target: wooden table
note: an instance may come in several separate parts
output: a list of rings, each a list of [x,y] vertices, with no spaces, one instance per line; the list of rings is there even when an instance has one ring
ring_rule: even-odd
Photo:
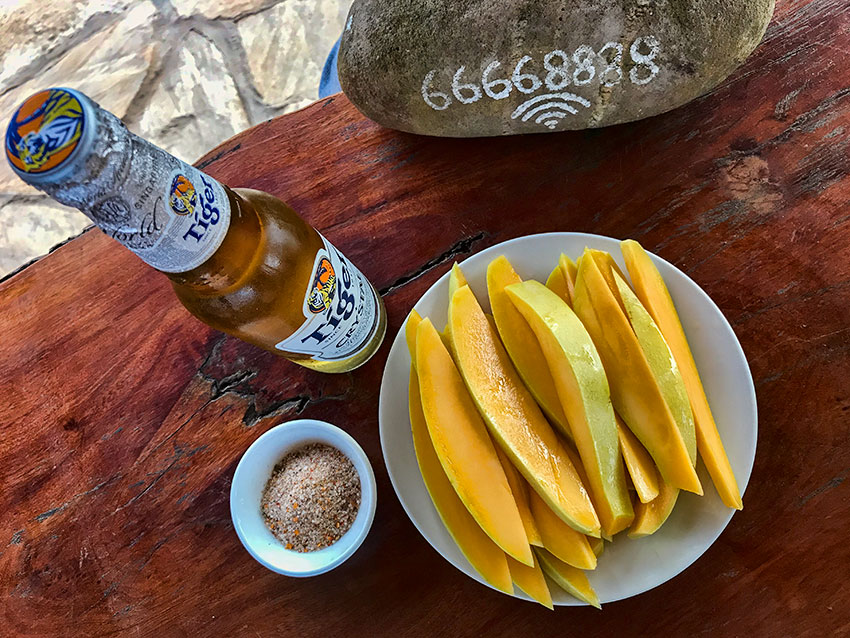
[[[732,323],[749,358],[760,402],[759,447],[744,507],[713,547],[687,572],[647,594],[597,610],[572,608],[550,612],[484,589],[443,561],[415,531],[390,488],[377,438],[377,396],[388,345],[367,365],[351,375],[314,374],[199,324],[179,305],[166,280],[96,230],[88,231],[0,284],[0,598],[2,636],[269,636],[273,635],[502,636],[517,635],[850,636],[850,480],[850,21],[844,0],[781,1],[765,41],[746,65],[712,94],[672,113],[631,125],[578,133],[481,140],[430,139],[387,131],[366,120],[340,95],[298,113],[259,125],[216,148],[199,164],[225,183],[267,190],[288,200],[362,268],[387,299],[391,340],[415,300],[456,260],[505,239],[534,232],[568,230],[635,238],[687,272],[712,296]],[[329,575],[306,580],[286,579],[264,569],[243,550],[230,523],[227,493],[235,466],[245,448],[270,427],[301,415],[339,423],[363,445],[377,473],[379,505],[371,535],[351,560]]]

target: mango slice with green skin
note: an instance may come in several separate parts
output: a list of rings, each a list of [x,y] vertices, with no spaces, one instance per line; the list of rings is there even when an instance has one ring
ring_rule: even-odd
[[[558,266],[567,285],[567,298],[565,299],[570,306],[572,306],[574,293],[575,281],[577,274],[577,265],[566,255],[562,253],[559,258],[559,262]]]
[[[605,279],[592,254],[586,251],[579,265],[575,291],[574,308],[594,342],[604,365],[610,383],[611,399],[616,410],[651,455],[665,480],[675,487],[702,495],[702,488],[690,458],[685,440],[663,396],[627,316]]]
[[[506,554],[484,532],[463,504],[446,475],[433,447],[422,410],[418,381],[415,370],[411,370],[409,396],[409,407],[416,458],[427,490],[444,525],[463,554],[478,573],[492,586],[508,594],[512,593],[512,578]]]
[[[601,610],[601,604],[586,575],[582,570],[575,568],[561,561],[544,549],[536,549],[536,553],[543,571],[561,588],[578,599]]]
[[[626,282],[614,271],[613,277],[630,322],[664,398],[684,438],[692,464],[696,464],[697,445],[695,436],[693,415],[684,383],[675,360],[657,325]]]
[[[509,557],[507,557],[511,577],[516,586],[537,602],[551,610],[554,609],[550,591],[536,555],[534,567],[529,567]]]
[[[657,474],[654,462],[635,436],[622,421],[615,411],[619,439],[622,455],[629,475],[641,501],[648,502],[654,499],[658,494]],[[566,255],[562,254],[559,260],[559,266],[566,280],[570,298],[569,303],[571,307],[575,289],[575,279],[579,268]],[[611,257],[612,268],[617,268]],[[611,256],[606,253],[601,253],[605,255]]]
[[[629,526],[633,517],[633,508],[628,495],[622,458],[620,453],[616,424],[604,368],[590,336],[577,316],[562,299],[537,281],[528,281],[506,287],[507,293],[536,335],[550,372],[554,380],[563,409],[568,418],[601,524],[603,535],[610,537]]]
[[[743,507],[739,488],[718,432],[695,362],[673,301],[663,279],[649,256],[637,241],[628,240],[621,243],[621,249],[637,295],[655,321],[668,344],[681,372],[694,416],[698,451],[724,504],[728,507],[739,509]]]
[[[431,440],[442,467],[460,499],[485,533],[504,551],[520,562],[533,567],[533,557],[519,512],[490,437],[458,370],[430,320],[425,318],[419,325],[416,332],[416,369],[419,382],[422,406]]]
[[[542,547],[543,543],[540,533],[530,508],[529,499],[529,488],[524,480],[500,447],[496,445],[496,450],[518,508],[530,545]]]
[[[502,341],[517,371],[527,387],[549,420],[569,441],[573,440],[568,421],[560,402],[555,385],[547,366],[540,364],[545,360],[536,337],[526,321],[513,304],[505,291],[506,286],[522,281],[506,257],[500,256],[489,264],[487,271],[487,288],[492,312]]]
[[[458,366],[468,389],[495,440],[531,486],[562,520],[580,532],[598,536],[600,523],[589,496],[576,471],[559,440],[513,366],[507,353],[469,287],[463,285],[453,296],[449,309],[449,323]]]
[[[638,538],[653,534],[660,528],[670,515],[676,503],[680,491],[666,483],[659,476],[659,496],[649,503],[635,503],[635,519],[628,533],[629,538]]]
[[[543,541],[543,547],[564,562],[580,569],[592,570],[596,568],[597,561],[587,537],[583,534],[573,529],[559,518],[532,489],[529,496],[531,511]]]
[[[570,299],[567,282],[559,265],[556,265],[550,274],[546,282],[546,287],[556,294],[567,303],[570,303]]]
[[[639,499],[643,503],[649,503],[659,495],[659,484],[657,472],[654,462],[646,450],[635,436],[615,413],[618,424],[618,433],[621,449],[626,466]]]

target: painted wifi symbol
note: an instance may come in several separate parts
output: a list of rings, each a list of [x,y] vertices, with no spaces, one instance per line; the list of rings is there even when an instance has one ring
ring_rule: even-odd
[[[556,128],[561,120],[569,114],[576,114],[578,109],[573,105],[579,105],[589,108],[591,103],[584,98],[568,92],[562,93],[553,93],[541,95],[528,99],[516,108],[512,115],[512,119],[520,118],[524,123],[534,118],[535,124],[541,124],[552,130]]]

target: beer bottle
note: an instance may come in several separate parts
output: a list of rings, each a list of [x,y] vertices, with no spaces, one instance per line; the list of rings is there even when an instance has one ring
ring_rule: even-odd
[[[317,371],[332,372],[350,371],[367,361],[380,345],[387,327],[384,305],[372,285],[346,257],[282,201],[266,193],[249,189],[231,188],[128,131],[122,122],[80,92],[66,88],[52,88],[31,96],[17,109],[7,129],[6,152],[9,163],[20,178],[62,203],[79,209],[105,232],[169,278],[180,301],[194,315],[208,325]]]

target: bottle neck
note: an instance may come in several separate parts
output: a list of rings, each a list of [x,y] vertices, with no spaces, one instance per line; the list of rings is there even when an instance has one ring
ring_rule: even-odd
[[[22,178],[60,202],[79,209],[106,233],[124,245],[153,267],[167,273],[190,272],[212,257],[227,235],[230,219],[232,194],[213,178],[130,132],[119,119],[83,95],[71,90],[58,90],[79,102],[83,134],[73,155],[63,162],[59,169],[38,175],[22,174]],[[58,122],[63,115],[48,113],[44,116]]]

